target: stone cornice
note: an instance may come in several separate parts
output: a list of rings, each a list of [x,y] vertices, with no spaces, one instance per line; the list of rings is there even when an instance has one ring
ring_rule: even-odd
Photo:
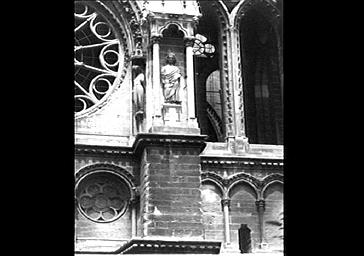
[[[115,155],[132,156],[133,154],[132,148],[128,147],[119,147],[109,146],[89,145],[83,145],[77,144],[79,145],[75,145],[75,155],[85,155],[90,154],[90,155],[94,154],[101,155]]]
[[[198,5],[195,1],[172,1],[174,2],[168,1],[148,1],[148,3],[144,5],[146,10],[153,13],[162,14],[166,14],[190,16],[194,17],[195,16],[201,16]]]
[[[278,159],[260,158],[238,157],[234,157],[228,156],[230,157],[220,156],[201,156],[201,163],[207,165],[214,165],[235,166],[254,166],[275,167],[283,167],[284,165],[283,159]]]
[[[191,147],[198,147],[201,151],[204,149],[207,136],[203,135],[184,135],[162,134],[152,134],[147,133],[143,134],[138,134],[135,139],[134,143],[132,147],[103,146],[97,145],[93,145],[75,144],[75,155],[93,155],[97,154],[98,155],[127,156],[131,156],[140,155],[142,149],[147,145],[183,145]]]
[[[99,146],[101,145],[87,145],[79,144],[75,145],[75,155],[98,155],[121,156],[133,156],[140,153],[141,147],[147,145],[168,145],[172,144],[177,145],[186,145],[194,147],[198,147],[202,150],[205,144],[205,136],[193,135],[178,135],[156,134],[139,134],[136,138],[133,147]],[[201,155],[201,164],[206,165],[221,165],[229,167],[238,166],[261,166],[271,168],[282,168],[284,165],[283,159],[253,158],[238,156],[235,157],[231,156],[205,156]]]
[[[161,239],[136,238],[131,240],[126,244],[120,248],[117,252],[118,253],[122,252],[122,254],[140,254],[159,253],[163,254],[167,253],[172,254],[190,253],[197,254],[219,254],[221,246],[221,242],[219,241],[194,240],[188,241],[177,239],[179,240]]]
[[[140,155],[144,147],[149,145],[156,146],[171,146],[169,145],[182,146],[195,147],[200,149],[200,152],[205,148],[207,136],[203,135],[186,135],[164,134],[150,134],[144,133],[146,134],[138,134],[135,139],[133,146],[133,150],[135,155]]]

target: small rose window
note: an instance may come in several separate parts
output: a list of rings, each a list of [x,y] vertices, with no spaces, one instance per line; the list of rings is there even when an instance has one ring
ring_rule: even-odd
[[[196,38],[194,43],[193,50],[194,55],[198,57],[208,57],[212,58],[214,56],[215,50],[215,46],[209,43],[208,44],[208,40],[205,36],[198,34],[196,34]]]
[[[98,222],[110,222],[116,220],[126,212],[130,198],[130,192],[128,187],[122,179],[116,175],[109,173],[100,172],[89,175],[80,181],[76,189],[76,193],[78,204],[78,208],[83,215],[89,219]]]

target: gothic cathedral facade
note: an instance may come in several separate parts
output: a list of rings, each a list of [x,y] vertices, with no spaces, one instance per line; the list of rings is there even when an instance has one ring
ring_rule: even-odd
[[[74,45],[75,159],[75,254],[93,255],[114,254],[185,253],[198,254],[251,253],[268,252],[283,255],[283,159],[283,79],[282,0],[203,0],[177,1],[96,0],[88,1],[76,0],[74,4]]]

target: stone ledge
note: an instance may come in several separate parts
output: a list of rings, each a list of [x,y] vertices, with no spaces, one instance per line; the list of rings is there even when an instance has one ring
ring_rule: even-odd
[[[284,160],[284,145],[274,145],[254,144],[250,144],[248,152],[243,152],[237,153],[232,151],[229,147],[228,142],[207,142],[204,150],[201,155],[203,157],[230,157],[233,159],[255,159],[278,160]]]
[[[90,145],[80,144],[76,144],[75,147],[75,154],[77,155],[82,154],[86,154],[111,155],[115,155],[132,156],[133,152],[131,148],[129,147],[124,147],[108,146]]]
[[[133,150],[135,155],[141,155],[142,151],[147,145],[158,146],[164,146],[162,147],[174,145],[179,146],[185,146],[198,148],[201,153],[206,145],[206,141],[207,135],[191,135],[169,134],[159,134],[145,133],[141,133],[136,136],[133,146]]]
[[[133,239],[118,250],[123,254],[156,254],[154,253],[163,254],[220,254],[221,242],[215,241],[192,241],[182,240],[184,241],[176,240],[168,240],[140,239]]]
[[[82,145],[97,146],[124,147],[129,147],[130,141],[130,136],[114,135],[92,134],[77,132],[75,134],[74,142],[76,145],[80,144]]]

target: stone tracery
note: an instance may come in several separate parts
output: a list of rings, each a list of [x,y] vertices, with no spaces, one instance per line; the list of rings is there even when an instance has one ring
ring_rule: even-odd
[[[93,221],[100,222],[111,222],[123,215],[127,208],[130,196],[127,186],[111,175],[106,173],[99,173],[97,174],[92,174],[81,181],[76,188],[76,193],[78,200],[78,206],[82,214]]]
[[[127,1],[120,2],[105,2],[98,0],[96,1],[76,1],[75,4],[75,98],[75,117],[77,118],[86,116],[93,113],[107,103],[111,95],[122,83],[127,73],[131,57],[135,56],[139,57],[143,55],[142,46],[142,39],[140,23],[141,15],[141,11],[136,3]],[[120,11],[122,15],[115,15],[116,10]],[[128,37],[131,33],[132,38]]]
[[[82,114],[88,109],[98,104],[113,89],[113,85],[118,75],[119,67],[123,65],[123,51],[118,42],[109,24],[93,7],[82,2],[76,2],[75,7],[75,80],[75,110],[76,114]]]

